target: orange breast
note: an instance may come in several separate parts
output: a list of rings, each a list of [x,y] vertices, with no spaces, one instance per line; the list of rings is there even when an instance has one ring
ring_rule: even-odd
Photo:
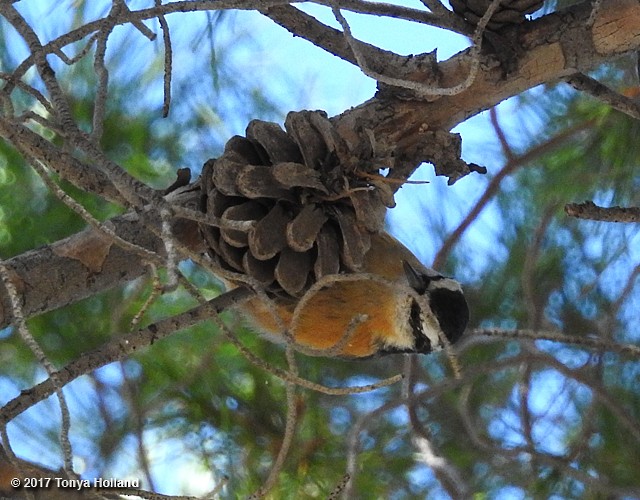
[[[350,335],[339,354],[345,356],[365,357],[375,354],[379,342],[395,327],[396,313],[394,291],[383,284],[364,280],[362,281],[339,282],[319,291],[307,302],[291,332],[296,342],[302,346],[320,350],[326,350],[341,342],[345,335]],[[248,317],[257,329],[269,334],[281,337],[276,320],[259,298],[247,302]],[[292,320],[294,305],[276,307],[285,328],[292,328]],[[368,317],[358,324],[349,333],[349,326],[360,313]]]
[[[306,304],[295,325],[291,325],[295,304],[276,304],[276,310],[284,327],[288,329],[297,343],[302,346],[319,350],[328,349],[339,343],[348,332],[350,324],[358,314],[366,315],[367,319],[356,325],[339,355],[345,356],[363,357],[375,354],[382,340],[394,334],[396,326],[404,318],[398,318],[398,291],[392,286],[370,280],[363,279],[356,281],[339,281],[317,292]],[[404,259],[418,269],[422,266],[412,253],[387,233],[372,236],[372,246],[366,257],[363,272],[375,274],[391,281],[407,283],[402,264]],[[258,298],[253,298],[240,309],[257,330],[282,339],[283,333],[269,308]]]

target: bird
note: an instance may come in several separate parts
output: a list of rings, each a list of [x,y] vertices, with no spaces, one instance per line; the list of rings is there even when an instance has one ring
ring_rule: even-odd
[[[292,344],[303,353],[316,356],[357,359],[396,353],[429,353],[456,342],[464,332],[469,319],[469,309],[461,287],[458,282],[422,265],[412,252],[384,230],[384,219],[387,208],[395,206],[392,189],[380,172],[370,149],[354,150],[340,134],[324,111],[289,112],[282,129],[279,124],[253,120],[247,127],[245,136],[235,136],[227,141],[222,156],[209,159],[203,166],[200,182],[200,210],[216,221],[198,223],[205,250],[229,288],[251,282],[257,295],[236,305],[251,327],[273,341]]]
[[[425,266],[402,243],[384,231],[372,235],[370,249],[365,256],[361,274],[350,274],[348,279],[342,279],[344,273],[334,280],[328,279],[306,298],[298,299],[274,296],[272,300],[279,320],[274,317],[273,310],[264,300],[257,296],[240,305],[240,312],[246,319],[250,327],[262,333],[267,339],[279,343],[292,341],[299,350],[308,355],[353,359],[363,359],[397,353],[420,353],[425,354],[443,349],[447,343],[453,344],[461,337],[469,321],[469,309],[460,283]],[[303,300],[300,310],[293,316],[299,300]]]

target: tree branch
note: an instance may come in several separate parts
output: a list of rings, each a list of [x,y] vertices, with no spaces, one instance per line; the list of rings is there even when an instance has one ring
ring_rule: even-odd
[[[632,356],[640,359],[640,346],[629,344],[621,344],[593,337],[589,337],[576,335],[568,335],[560,332],[532,330],[511,330],[495,328],[476,329],[472,335],[480,335],[494,337],[501,337],[507,339],[516,339],[545,340],[573,345],[589,348],[602,351],[609,351]]]
[[[346,111],[336,119],[338,130],[346,139],[353,138],[358,127],[369,130],[377,138],[385,138],[375,144],[379,147],[394,147],[396,156],[415,150],[422,139],[421,131],[439,129],[448,130],[472,116],[495,105],[504,100],[543,83],[552,82],[595,67],[610,59],[638,49],[640,45],[640,4],[618,0],[604,1],[591,29],[585,26],[592,6],[587,2],[580,3],[562,11],[548,15],[524,25],[518,41],[521,54],[514,71],[504,78],[498,63],[486,58],[485,66],[469,88],[455,95],[445,95],[429,101],[394,99],[380,100],[377,96],[357,107]],[[441,87],[452,87],[464,80],[469,73],[471,62],[469,48],[439,65]],[[431,74],[413,74],[415,80],[431,78]]]
[[[92,227],[82,232],[47,246],[26,252],[5,261],[6,266],[11,270],[23,304],[23,312],[26,318],[65,306],[132,280],[142,275],[146,270],[143,260],[139,255],[125,250],[106,239],[101,232]],[[164,253],[164,246],[160,238],[156,237],[150,230],[142,225],[138,216],[134,214],[127,214],[107,222],[119,237],[161,255]],[[0,292],[0,329],[8,326],[12,319],[8,296],[3,288]]]
[[[467,35],[471,35],[472,31],[469,25],[451,11],[443,7],[435,13],[383,2],[373,2],[362,0],[340,0],[340,8],[346,10],[361,14],[383,16],[406,20],[407,21],[416,22],[437,27]],[[334,5],[331,0],[313,0],[314,3],[330,6]]]
[[[8,422],[30,407],[52,395],[56,389],[53,378],[60,387],[83,375],[115,361],[126,358],[140,349],[183,329],[210,318],[212,311],[219,312],[250,297],[252,292],[245,288],[237,288],[211,300],[175,317],[171,317],[139,330],[116,338],[108,343],[93,351],[84,354],[79,358],[54,373],[53,376],[31,388],[23,391],[15,398],[0,409],[0,422]]]
[[[585,219],[597,221],[629,223],[640,223],[640,207],[601,207],[590,201],[577,204],[566,204],[565,211],[569,216],[581,219]]]
[[[635,100],[625,96],[611,89],[605,85],[590,77],[581,73],[578,73],[569,77],[565,81],[577,90],[587,93],[607,104],[613,108],[636,119],[640,119],[640,104]]]
[[[260,12],[296,36],[303,37],[318,47],[357,66],[356,58],[351,48],[340,31],[321,23],[317,19],[290,5],[281,5],[269,7],[259,8]],[[400,58],[397,54],[357,40],[357,45],[369,65],[383,72],[389,65],[396,66]]]

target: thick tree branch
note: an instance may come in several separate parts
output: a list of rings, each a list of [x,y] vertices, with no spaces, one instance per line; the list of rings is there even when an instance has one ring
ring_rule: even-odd
[[[5,262],[12,272],[13,281],[22,296],[24,314],[27,318],[65,306],[132,280],[147,272],[145,265],[140,257],[115,245],[96,229],[90,228],[82,232],[53,244],[29,251],[9,259]],[[164,254],[163,242],[142,225],[138,217],[132,213],[116,218],[109,222],[118,236],[156,253]],[[0,291],[0,329],[11,323],[11,310],[5,288]]]
[[[314,17],[290,5],[277,6],[261,8],[260,12],[289,31],[296,36],[304,37],[318,47],[355,65],[357,64],[356,57],[342,32],[320,22]],[[391,69],[402,68],[412,57],[403,57],[391,52],[357,40],[357,46],[366,61],[367,65],[379,73],[385,73]]]
[[[383,2],[372,2],[364,0],[340,0],[340,8],[349,11],[355,12],[361,14],[365,14],[390,17],[409,21],[422,23],[461,33],[470,35],[472,31],[467,23],[451,11],[444,8],[435,13]],[[314,0],[314,3],[333,6],[332,0]]]
[[[345,138],[357,141],[356,130],[367,129],[375,137],[377,150],[389,152],[393,151],[396,158],[411,158],[425,139],[424,131],[438,129],[448,130],[470,117],[530,88],[594,68],[603,63],[640,47],[640,4],[623,0],[605,1],[591,28],[587,27],[586,22],[591,12],[590,2],[584,2],[562,11],[545,16],[526,25],[520,35],[518,44],[522,51],[515,70],[504,78],[502,70],[495,61],[486,60],[483,69],[469,88],[458,94],[425,101],[375,97],[359,106],[344,113],[336,118],[338,128]],[[469,49],[439,64],[441,86],[453,87],[465,79],[470,67]],[[418,157],[413,157],[416,162],[423,161]]]

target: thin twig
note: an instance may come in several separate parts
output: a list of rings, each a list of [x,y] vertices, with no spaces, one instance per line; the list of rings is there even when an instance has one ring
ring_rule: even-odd
[[[205,498],[213,498],[221,492],[223,488],[227,485],[229,481],[229,477],[225,475],[218,482],[214,488],[214,489],[207,493],[204,497]]]
[[[164,84],[163,91],[163,111],[162,115],[164,118],[168,117],[170,108],[171,96],[172,65],[173,57],[171,40],[169,27],[164,15],[159,15],[158,20],[163,34],[164,54],[164,76],[163,80]],[[155,0],[155,4],[159,7],[162,5],[160,0]]]
[[[573,87],[577,90],[587,93],[599,100],[607,104],[613,108],[636,119],[640,119],[640,103],[634,99],[625,96],[611,89],[605,85],[590,77],[581,73],[576,73],[565,79],[565,82]]]
[[[532,417],[529,404],[531,392],[532,372],[531,364],[524,362],[521,368],[522,376],[522,380],[517,383],[520,417],[522,424],[522,430],[527,446],[531,449],[532,453],[535,449],[535,441],[533,435],[533,426]]]
[[[358,281],[364,278],[357,279],[358,274],[352,275],[332,275],[324,276],[314,283],[297,303],[292,316],[288,330],[291,334],[296,331],[300,322],[302,313],[310,307],[309,302],[319,293],[325,288],[339,282],[346,281]],[[353,336],[357,327],[368,319],[367,315],[354,310],[354,315],[347,326],[340,339],[333,345],[325,349],[319,349],[296,345],[296,349],[304,354],[329,357],[340,354],[344,348]],[[289,340],[295,343],[295,338]]]
[[[493,328],[475,329],[470,335],[479,335],[491,337],[496,337],[508,339],[519,339],[542,340],[550,341],[568,344],[595,349],[601,351],[609,351],[636,357],[640,357],[640,346],[629,344],[621,344],[598,338],[565,334],[561,332],[530,330],[513,330]]]
[[[94,106],[91,137],[94,142],[99,145],[102,138],[106,108],[106,104],[108,92],[109,73],[105,61],[107,42],[113,26],[112,24],[97,34],[97,38],[96,51],[94,59],[94,70],[98,78]],[[107,19],[108,19],[118,12],[118,5],[114,5]]]
[[[344,491],[351,479],[351,476],[347,473],[345,473],[338,484],[334,488],[327,497],[327,500],[336,500],[340,494],[340,493]]]
[[[66,55],[61,49],[57,49],[55,52],[61,59],[64,63],[70,66],[79,62],[82,58],[88,54],[94,42],[99,38],[100,32],[96,32],[88,38],[87,42],[78,53],[71,57],[66,56]]]
[[[27,409],[50,396],[56,391],[58,386],[62,387],[77,378],[115,361],[121,360],[150,345],[159,340],[211,317],[212,310],[219,312],[224,309],[249,298],[251,293],[247,290],[239,288],[219,296],[208,302],[176,316],[165,319],[131,333],[119,336],[96,349],[88,352],[59,370],[55,371],[48,379],[24,391],[0,409],[0,422],[8,422]]]
[[[504,155],[508,162],[513,161],[516,157],[516,155],[511,147],[504,131],[498,120],[497,107],[495,106],[490,109],[489,114],[491,124],[501,145],[502,150]]]
[[[7,292],[11,305],[14,320],[13,322],[19,334],[23,341],[29,348],[36,357],[38,361],[45,369],[60,405],[61,417],[60,444],[63,452],[64,466],[65,470],[70,477],[76,477],[73,468],[73,455],[69,438],[70,424],[70,414],[66,399],[61,388],[65,385],[57,378],[57,371],[55,367],[50,361],[36,340],[32,335],[28,328],[22,310],[20,296],[13,282],[9,268],[5,265],[4,261],[0,259],[0,278]]]
[[[226,337],[241,353],[249,362],[275,376],[283,380],[292,382],[302,387],[324,394],[336,396],[341,396],[368,392],[397,383],[403,379],[402,375],[397,375],[384,379],[372,384],[339,388],[333,388],[314,383],[291,374],[287,371],[275,367],[259,358],[250,351],[237,339],[219,319],[213,316],[213,319]]]
[[[602,0],[591,0],[592,6],[592,8],[589,17],[586,22],[586,26],[587,28],[591,28],[595,22],[595,20],[599,12],[602,2]]]
[[[39,91],[35,88],[29,85],[22,81],[17,81],[19,82],[15,82],[14,86],[25,92],[29,94],[37,100],[51,116],[56,114],[51,104],[45,96]],[[4,72],[0,72],[0,79],[4,80],[7,82],[12,80],[12,76],[8,73]],[[8,96],[7,89],[3,87],[0,91]]]
[[[275,461],[264,484],[260,487],[258,491],[249,497],[249,499],[255,499],[264,497],[274,486],[282,469],[294,438],[297,421],[296,386],[293,382],[285,381],[287,408],[285,430],[283,439]],[[290,373],[296,376],[298,372],[295,361],[295,355],[292,348],[289,344],[286,349],[286,354]]]
[[[472,224],[487,205],[491,199],[498,194],[501,183],[507,176],[511,174],[518,168],[524,166],[534,159],[548,152],[552,151],[569,139],[592,126],[593,121],[589,120],[563,131],[541,144],[535,146],[524,154],[519,156],[512,161],[508,161],[498,173],[491,179],[484,192],[463,220],[449,236],[445,241],[436,255],[433,262],[432,267],[437,270],[442,268],[451,250],[462,236],[468,227]]]
[[[178,282],[178,272],[177,268],[178,262],[178,255],[174,237],[171,228],[171,212],[165,208],[160,209],[160,214],[162,225],[162,240],[165,248],[166,256],[165,266],[167,271],[167,283],[164,288],[167,290],[171,290],[177,286]]]
[[[542,312],[536,299],[538,288],[534,273],[541,251],[544,240],[544,236],[552,221],[557,208],[556,204],[552,203],[546,207],[542,216],[532,236],[532,241],[526,248],[522,271],[520,279],[523,295],[523,305],[527,311],[526,320],[526,326],[530,329],[537,329],[542,317]]]
[[[569,216],[581,219],[608,222],[631,223],[640,223],[640,207],[601,207],[590,201],[577,204],[569,204],[565,205],[565,211]]]
[[[181,206],[172,206],[172,212],[177,217],[190,220],[219,228],[232,229],[245,232],[250,231],[255,225],[257,221],[253,220],[239,220],[223,219],[213,216],[213,215]]]
[[[28,110],[14,118],[21,123],[25,123],[31,121],[38,124],[44,128],[49,130],[55,133],[60,133],[60,129],[58,125],[50,119],[46,118],[32,110]]]
[[[449,92],[438,95],[455,95],[462,92],[470,87],[474,83],[478,73],[480,65],[480,55],[482,46],[483,36],[487,25],[494,13],[498,8],[502,0],[493,0],[478,23],[472,37],[472,46],[469,53],[470,61],[469,71],[465,80],[456,86],[446,89]]]
[[[154,301],[160,296],[163,291],[163,287],[162,287],[156,266],[152,263],[148,263],[152,279],[152,287],[151,292],[143,304],[134,316],[130,322],[129,331],[132,331],[140,322],[143,316]]]
[[[129,415],[133,415],[133,434],[135,435],[136,449],[139,465],[143,473],[150,490],[155,492],[156,486],[151,470],[148,453],[145,444],[145,434],[144,430],[145,416],[143,413],[142,401],[135,381],[128,375],[123,362],[119,362],[118,365],[121,376],[124,382],[123,387],[126,392],[126,397],[130,410]]]
[[[446,458],[437,454],[434,450],[430,441],[426,438],[422,436],[417,436],[412,440],[417,449],[416,458],[429,468],[434,471],[449,493],[455,493],[452,498],[467,498],[467,490],[460,473]]]
[[[132,20],[131,23],[138,31],[150,41],[154,41],[156,38],[156,34],[143,23],[139,20]],[[128,18],[132,13],[125,1],[126,0],[114,0],[114,3],[120,7],[119,13],[121,18]],[[159,16],[163,16],[160,13]],[[160,4],[156,4],[157,6]]]
[[[618,296],[612,304],[612,310],[616,312],[618,311],[624,301],[628,298],[636,284],[636,280],[640,275],[640,264],[637,264],[633,270],[630,274],[625,285],[622,290]]]

